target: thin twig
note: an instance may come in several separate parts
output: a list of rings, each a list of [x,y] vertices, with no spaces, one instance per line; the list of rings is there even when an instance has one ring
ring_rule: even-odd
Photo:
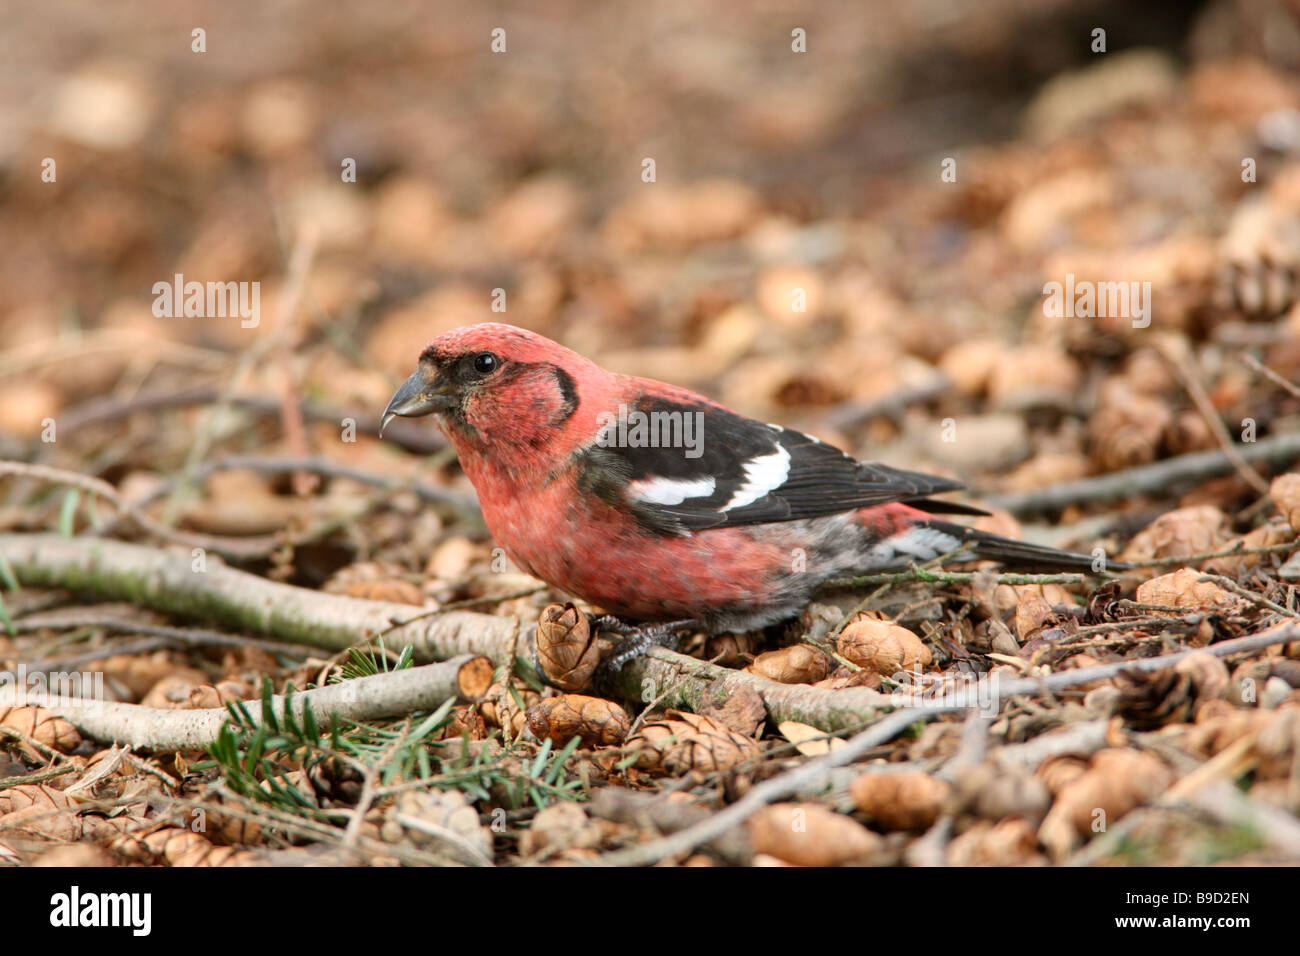
[[[398,812],[394,814],[394,819],[403,826],[435,838],[455,849],[465,859],[461,861],[477,866],[493,866],[492,861],[460,834],[446,827],[440,826],[430,821],[408,814]]]
[[[1148,465],[1086,479],[1063,483],[1027,492],[981,494],[978,499],[984,504],[1009,511],[1020,517],[1046,512],[1060,511],[1071,505],[1110,501],[1144,495],[1171,496],[1187,486],[1232,473],[1234,464],[1222,450],[1186,454]],[[1294,432],[1235,447],[1239,456],[1246,461],[1281,467],[1300,459],[1300,432]]]
[[[179,391],[172,389],[142,392],[128,399],[113,397],[95,399],[69,409],[59,415],[58,424],[60,438],[89,427],[116,422],[133,414],[215,404],[223,398],[222,390],[206,386]],[[448,447],[440,431],[419,420],[399,418],[389,424],[383,438],[413,454],[430,455]],[[326,421],[336,424],[349,417],[355,421],[359,433],[377,436],[381,415],[353,408],[328,406],[304,399],[300,404],[302,417],[310,421]],[[281,399],[265,395],[237,394],[225,397],[229,406],[264,415],[279,415],[281,408]],[[42,445],[43,452],[51,447]]]
[[[878,597],[888,592],[895,582],[890,581],[882,584],[874,591],[859,601],[855,606],[842,616],[828,634],[832,639],[842,631],[856,614],[865,609]],[[912,570],[927,570],[931,568],[938,568],[962,552],[964,546],[960,545],[948,552],[924,562],[919,565],[913,564]]]
[[[282,716],[291,707],[294,719],[301,721],[307,705],[326,722],[332,717],[355,722],[438,708],[449,698],[465,699],[467,683],[478,693],[484,669],[491,667],[485,659],[465,655],[446,662],[368,676],[294,694],[290,702],[286,696],[273,695],[272,710]],[[226,707],[187,710],[172,710],[40,692],[0,685],[0,708],[21,703],[42,707],[68,720],[88,737],[156,750],[202,750],[212,743],[230,714]],[[247,701],[250,714],[257,721],[262,713],[261,700]]]
[[[1198,582],[1211,582],[1231,591],[1261,607],[1291,618],[1300,618],[1300,614],[1266,598],[1262,595],[1247,589],[1226,576],[1206,573],[1198,577]]]
[[[50,760],[66,760],[67,758],[56,750],[13,728],[0,725],[0,737],[18,741]]]
[[[301,658],[315,653],[328,654],[327,650],[310,646],[235,635],[197,628],[183,628],[111,618],[87,619],[82,617],[42,614],[14,621],[15,632],[74,627],[89,627],[118,632],[150,635],[152,640],[99,648],[76,655],[26,664],[28,673],[74,670],[87,663],[122,654],[138,654],[164,646],[202,647],[206,646],[255,647],[271,653]]]
[[[1300,398],[1300,387],[1288,380],[1272,369],[1260,362],[1248,353],[1241,353],[1239,357],[1242,362],[1261,374],[1296,398]]]
[[[893,584],[913,582],[940,584],[961,584],[989,578],[1000,584],[1025,585],[1050,583],[1061,584],[1076,584],[1085,583],[1092,577],[1100,577],[1104,575],[1087,575],[1078,573],[1040,574],[1026,574],[985,571],[969,572],[931,571],[918,567],[907,571],[881,573],[855,577],[831,579],[823,583],[823,589],[849,588],[886,583]]]
[[[893,582],[886,582],[864,597],[845,613],[827,635],[833,639],[847,626],[854,616],[865,610],[878,598],[889,591],[893,586]]]
[[[1148,561],[1133,561],[1137,568],[1187,566],[1208,560],[1229,557],[1236,557],[1277,553],[1284,553],[1300,549],[1300,541],[1295,540],[1276,544],[1247,548],[1241,547],[1240,539],[1235,546],[1226,550],[1152,559]]]
[[[1241,478],[1262,494],[1269,493],[1269,483],[1242,457],[1212,402],[1192,369],[1169,348],[1157,339],[1156,349],[1172,372],[1180,381],[1203,419],[1214,435],[1221,448]]]
[[[853,428],[873,418],[882,417],[897,419],[910,407],[936,399],[951,390],[953,384],[946,374],[939,373],[923,383],[905,387],[874,399],[860,402],[845,403],[832,408],[825,417],[826,424],[835,429]]]
[[[435,617],[439,615],[480,606],[503,603],[507,601],[529,596],[550,588],[545,584],[539,584],[499,596],[487,596],[448,603],[440,607],[425,611],[395,623],[378,634],[375,639],[381,639],[393,631],[418,621]]]
[[[69,763],[52,766],[24,775],[0,778],[0,791],[19,786],[36,784],[52,778],[68,774],[76,771],[76,765]]]
[[[296,318],[318,239],[318,231],[313,227],[303,226],[288,269],[289,281],[279,300],[280,309],[273,335],[277,342],[276,357],[283,375],[283,391],[281,403],[281,420],[286,444],[291,452],[300,457],[306,456],[309,452],[304,418],[301,406],[300,385],[292,359],[292,349],[299,334]],[[319,476],[313,472],[296,469],[291,475],[290,481],[295,495],[304,496],[311,494],[319,483]]]
[[[50,364],[64,364],[76,361],[93,361],[92,355],[121,352],[138,353],[143,350],[150,350],[171,360],[175,364],[190,367],[217,368],[226,360],[226,356],[217,351],[189,345],[172,343],[154,336],[117,329],[105,329],[83,333],[75,337],[44,339],[24,345],[8,346],[0,360],[0,378],[13,377]]]
[[[106,500],[120,513],[128,516],[145,532],[170,542],[238,557],[257,556],[266,552],[265,541],[259,538],[236,538],[194,533],[173,529],[157,522],[135,505],[126,501],[112,485],[98,478],[48,466],[12,461],[0,460],[0,475],[9,474],[45,482],[79,488]]]
[[[682,680],[675,684],[671,685],[649,702],[645,706],[633,721],[624,737],[631,738],[635,735],[655,707],[678,690]]]
[[[1256,833],[1269,845],[1281,851],[1293,860],[1300,857],[1300,824],[1292,814],[1254,799],[1223,780],[1217,780],[1188,795],[1188,803],[1224,823],[1233,826],[1244,827]]]
[[[239,357],[216,405],[207,409],[181,470],[181,481],[176,487],[176,493],[194,484],[193,474],[203,460],[214,440],[217,425],[229,412],[230,400],[247,374],[253,369],[263,356],[281,347],[289,331],[285,317],[294,315],[305,286],[306,274],[313,258],[317,239],[317,230],[303,226],[298,235],[290,258],[289,271],[278,304],[279,323],[269,334],[254,339]],[[179,503],[177,494],[172,494],[165,511],[164,522],[169,524]]]
[[[194,470],[190,480],[197,483],[218,472],[233,470],[247,470],[265,474],[287,474],[299,471],[311,472],[325,477],[346,479],[391,491],[409,490],[424,500],[434,504],[450,506],[462,515],[478,514],[475,496],[438,486],[417,477],[407,478],[373,472],[320,456],[301,457],[295,456],[231,455],[201,463]],[[145,507],[171,494],[181,482],[174,477],[162,483],[139,502],[137,507]]]
[[[405,744],[410,730],[410,716],[403,721],[402,727],[389,746],[371,763],[363,767],[363,781],[362,790],[352,816],[345,829],[343,844],[346,848],[353,849],[357,844],[365,815],[373,804],[375,793],[383,767]]]

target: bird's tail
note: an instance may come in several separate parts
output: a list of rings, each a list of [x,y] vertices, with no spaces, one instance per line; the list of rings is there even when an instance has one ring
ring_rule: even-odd
[[[1024,570],[1098,573],[1133,568],[1131,564],[1113,559],[1098,550],[1091,554],[1082,554],[996,535],[944,521],[931,520],[923,523],[927,529],[955,539],[954,547],[963,549],[953,560],[972,559],[997,561],[1007,567]]]
[[[874,543],[863,557],[862,566],[875,570],[895,569],[945,556],[951,561],[994,560],[1009,568],[1045,572],[1061,571],[1095,573],[1129,569],[1133,565],[1110,558],[1100,551],[1089,554],[1077,553],[996,535],[938,519],[910,507],[895,505],[872,510],[868,526],[875,536]]]

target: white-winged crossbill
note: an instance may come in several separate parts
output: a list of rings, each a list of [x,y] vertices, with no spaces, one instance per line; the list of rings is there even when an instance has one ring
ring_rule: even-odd
[[[934,517],[934,513],[984,513],[929,497],[963,487],[955,481],[854,459],[828,444],[794,430],[745,418],[692,391],[660,382],[613,373],[543,336],[504,324],[479,324],[442,333],[423,349],[415,372],[396,392],[382,417],[436,415],[478,493],[485,521],[495,540],[522,570],[622,618],[643,622],[688,621],[709,632],[750,630],[794,617],[828,578],[895,568],[953,553],[953,560],[990,559],[1018,567],[1090,571],[1093,558],[972,530]]]

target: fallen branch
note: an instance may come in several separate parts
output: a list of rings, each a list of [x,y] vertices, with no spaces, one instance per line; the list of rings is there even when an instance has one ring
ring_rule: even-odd
[[[1094,577],[1104,577],[1105,575],[1087,575],[1080,573],[1033,574],[985,571],[975,572],[955,572],[918,568],[897,572],[886,572],[854,577],[830,579],[823,583],[823,589],[850,588],[883,584],[896,584],[913,582],[939,584],[963,584],[987,579],[999,584],[1016,585],[1053,584],[1084,584]]]
[[[1139,495],[1169,495],[1183,487],[1229,474],[1235,470],[1232,461],[1221,451],[1206,451],[1179,456],[1149,465],[1087,479],[1055,485],[1029,492],[981,495],[978,500],[983,504],[1005,509],[1018,516],[1024,516],[1062,510],[1069,505],[1116,500]],[[1236,446],[1241,458],[1248,462],[1282,467],[1300,459],[1300,433],[1288,433],[1252,443]]]
[[[111,540],[67,538],[49,534],[0,534],[0,555],[7,559],[18,581],[25,586],[52,587],[91,593],[112,600],[122,600],[167,613],[219,622],[233,630],[264,634],[281,640],[339,651],[389,632],[393,645],[411,644],[417,661],[446,660],[465,653],[480,654],[500,663],[508,659],[519,623],[516,619],[455,610],[432,616],[410,605],[359,599],[281,584],[229,567],[213,556],[197,558],[190,552],[163,550]]]
[[[902,388],[870,400],[844,403],[830,410],[825,417],[825,424],[836,429],[847,429],[854,428],[874,418],[883,417],[898,421],[910,407],[932,401],[948,393],[952,388],[952,383],[946,374],[938,374],[923,382]]]
[[[1197,578],[1198,582],[1207,582],[1214,583],[1234,593],[1261,608],[1291,618],[1300,618],[1300,614],[1267,598],[1263,595],[1246,588],[1227,576],[1209,573],[1203,573]]]
[[[86,628],[147,636],[144,640],[105,645],[79,654],[25,663],[28,674],[76,670],[88,663],[116,655],[145,653],[160,648],[221,646],[226,647],[257,647],[268,652],[302,658],[318,650],[306,644],[290,644],[194,628],[182,628],[102,615],[95,617],[96,608],[90,608],[91,614],[60,612],[41,612],[13,622],[14,632],[21,633],[45,629],[56,630]]]
[[[1283,389],[1296,398],[1300,398],[1300,388],[1267,366],[1260,362],[1248,353],[1242,353],[1239,357],[1243,363],[1262,374],[1272,382]]]
[[[197,484],[216,472],[235,470],[248,470],[264,474],[284,474],[296,472],[307,472],[329,478],[342,478],[392,491],[408,490],[431,504],[448,506],[462,516],[480,514],[475,496],[441,487],[419,479],[410,479],[369,471],[319,456],[288,456],[232,455],[201,463],[195,469],[190,479]],[[143,508],[170,495],[182,480],[174,476],[162,483],[136,505]]]
[[[76,765],[69,763],[62,763],[23,775],[8,777],[0,777],[0,791],[20,786],[37,784],[53,778],[76,772]]]
[[[1093,840],[1075,852],[1065,863],[1071,866],[1089,866],[1108,856],[1136,829],[1144,824],[1156,810],[1176,810],[1187,808],[1201,812],[1226,825],[1240,827],[1253,831],[1269,845],[1284,852],[1290,858],[1300,857],[1300,823],[1286,811],[1270,806],[1238,790],[1232,782],[1244,773],[1243,767],[1252,767],[1254,762],[1249,756],[1257,741],[1256,733],[1241,738],[1179,779],[1145,810],[1138,810],[1124,817],[1103,836]],[[1175,764],[1192,761],[1166,740],[1163,747],[1155,747],[1154,735],[1147,735],[1148,739],[1139,743],[1169,761],[1178,754],[1184,757]]]
[[[681,831],[706,819],[711,814],[708,809],[686,802],[671,801],[617,787],[602,787],[594,792],[587,808],[588,813],[595,818],[642,827],[650,827],[662,833],[671,833]],[[753,851],[747,832],[732,830],[709,844],[707,848],[732,865],[746,866],[752,863]]]
[[[24,345],[8,344],[0,361],[0,378],[12,378],[35,371],[49,365],[65,365],[77,362],[96,362],[101,355],[125,352],[137,356],[147,356],[188,368],[217,369],[227,360],[225,355],[217,350],[169,342],[156,336],[120,329],[111,328],[82,332],[73,341],[64,336],[44,337]]]
[[[710,663],[660,647],[650,647],[644,657],[631,662],[620,671],[606,676],[601,685],[603,689],[629,700],[658,701],[657,706],[698,712],[706,701],[720,703],[736,693],[744,691],[756,693],[762,698],[769,717],[775,722],[798,721],[831,733],[860,725],[891,704],[890,696],[865,688],[823,689],[804,684],[784,684],[747,672]]]
[[[1300,550],[1300,541],[1294,540],[1277,544],[1247,548],[1243,547],[1239,539],[1234,546],[1224,550],[1152,559],[1133,563],[1138,568],[1167,567],[1190,567],[1201,562],[1219,558],[1284,553]]]
[[[1163,341],[1156,339],[1156,350],[1170,370],[1183,386],[1209,429],[1241,478],[1263,496],[1269,495],[1269,484],[1240,454],[1211,399],[1192,368]]]
[[[313,225],[302,225],[288,266],[286,286],[278,299],[276,321],[270,336],[271,351],[282,376],[281,425],[286,445],[295,456],[303,457],[309,454],[305,423],[301,408],[301,370],[292,363],[292,351],[301,334],[297,318],[307,278],[319,239],[319,230]],[[296,470],[290,475],[290,483],[295,495],[306,496],[313,492],[318,484],[319,476],[311,472]],[[186,469],[187,475],[192,479],[194,469]]]
[[[120,514],[128,517],[147,533],[166,541],[239,557],[260,556],[268,550],[268,543],[274,545],[276,538],[238,538],[194,533],[171,528],[156,521],[138,507],[122,498],[115,487],[99,478],[48,466],[11,461],[0,461],[0,475],[13,475],[48,483],[70,486],[100,497],[113,506]]]
[[[66,410],[57,418],[60,437],[94,426],[110,424],[135,414],[215,404],[223,398],[222,390],[214,387],[202,387],[183,391],[167,390],[143,392],[126,399],[113,397],[96,399]],[[414,454],[428,455],[447,447],[445,439],[438,430],[421,421],[398,418],[385,429],[384,439]],[[305,400],[300,403],[303,417],[309,421],[326,421],[338,426],[346,417],[355,420],[359,433],[377,436],[381,415],[355,409],[332,407]],[[227,405],[259,414],[279,415],[283,406],[279,397],[245,394],[225,396]]]
[[[364,677],[293,694],[290,710],[296,720],[302,720],[304,704],[309,702],[316,718],[324,724],[332,717],[352,721],[363,721],[435,709],[449,699],[472,700],[482,696],[490,685],[494,666],[483,657],[462,655],[445,662]],[[83,734],[98,740],[160,751],[201,750],[211,744],[230,713],[224,708],[174,710],[48,694],[10,685],[0,685],[0,707],[31,705],[43,707],[73,723]],[[271,705],[278,718],[285,714],[286,697],[275,694]],[[262,718],[261,700],[247,701],[249,713],[256,721]]]
[[[1217,780],[1196,790],[1186,798],[1191,805],[1227,825],[1245,828],[1256,833],[1269,845],[1281,851],[1292,859],[1300,859],[1300,824],[1294,816],[1284,810],[1268,805],[1241,792],[1228,781]]]
[[[994,762],[1002,767],[1014,767],[1026,772],[1033,772],[1041,764],[1052,758],[1065,755],[1089,756],[1106,746],[1109,721],[1101,720],[1083,721],[1069,725],[1065,729],[1042,734],[1028,741],[995,749],[991,755]]]
[[[276,322],[266,335],[254,337],[240,353],[216,403],[204,409],[180,472],[181,483],[176,489],[191,487],[194,471],[207,456],[208,450],[216,440],[219,421],[226,417],[230,409],[229,399],[238,391],[240,384],[267,355],[282,353],[292,333],[291,320],[298,307],[319,239],[319,230],[313,224],[301,224],[298,230],[285,278],[283,290],[277,301]],[[300,407],[287,396],[281,406],[281,424],[292,449],[295,434],[292,422],[301,423]],[[174,517],[179,497],[173,493],[164,511],[164,521],[169,524]]]

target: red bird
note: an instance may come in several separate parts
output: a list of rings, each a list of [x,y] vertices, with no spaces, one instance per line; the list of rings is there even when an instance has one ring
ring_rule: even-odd
[[[900,567],[958,551],[953,560],[986,559],[1042,569],[1092,570],[1091,557],[996,536],[934,518],[933,513],[985,513],[966,506],[930,500],[929,496],[962,488],[955,481],[854,459],[832,446],[799,432],[749,419],[689,390],[647,379],[614,374],[544,336],[503,324],[479,324],[441,333],[422,351],[416,371],[396,392],[383,414],[383,426],[396,416],[436,415],[477,492],[488,528],[513,561],[526,572],[627,620],[672,623],[637,631],[639,647],[688,623],[712,632],[753,630],[798,615],[822,582],[834,577]]]

